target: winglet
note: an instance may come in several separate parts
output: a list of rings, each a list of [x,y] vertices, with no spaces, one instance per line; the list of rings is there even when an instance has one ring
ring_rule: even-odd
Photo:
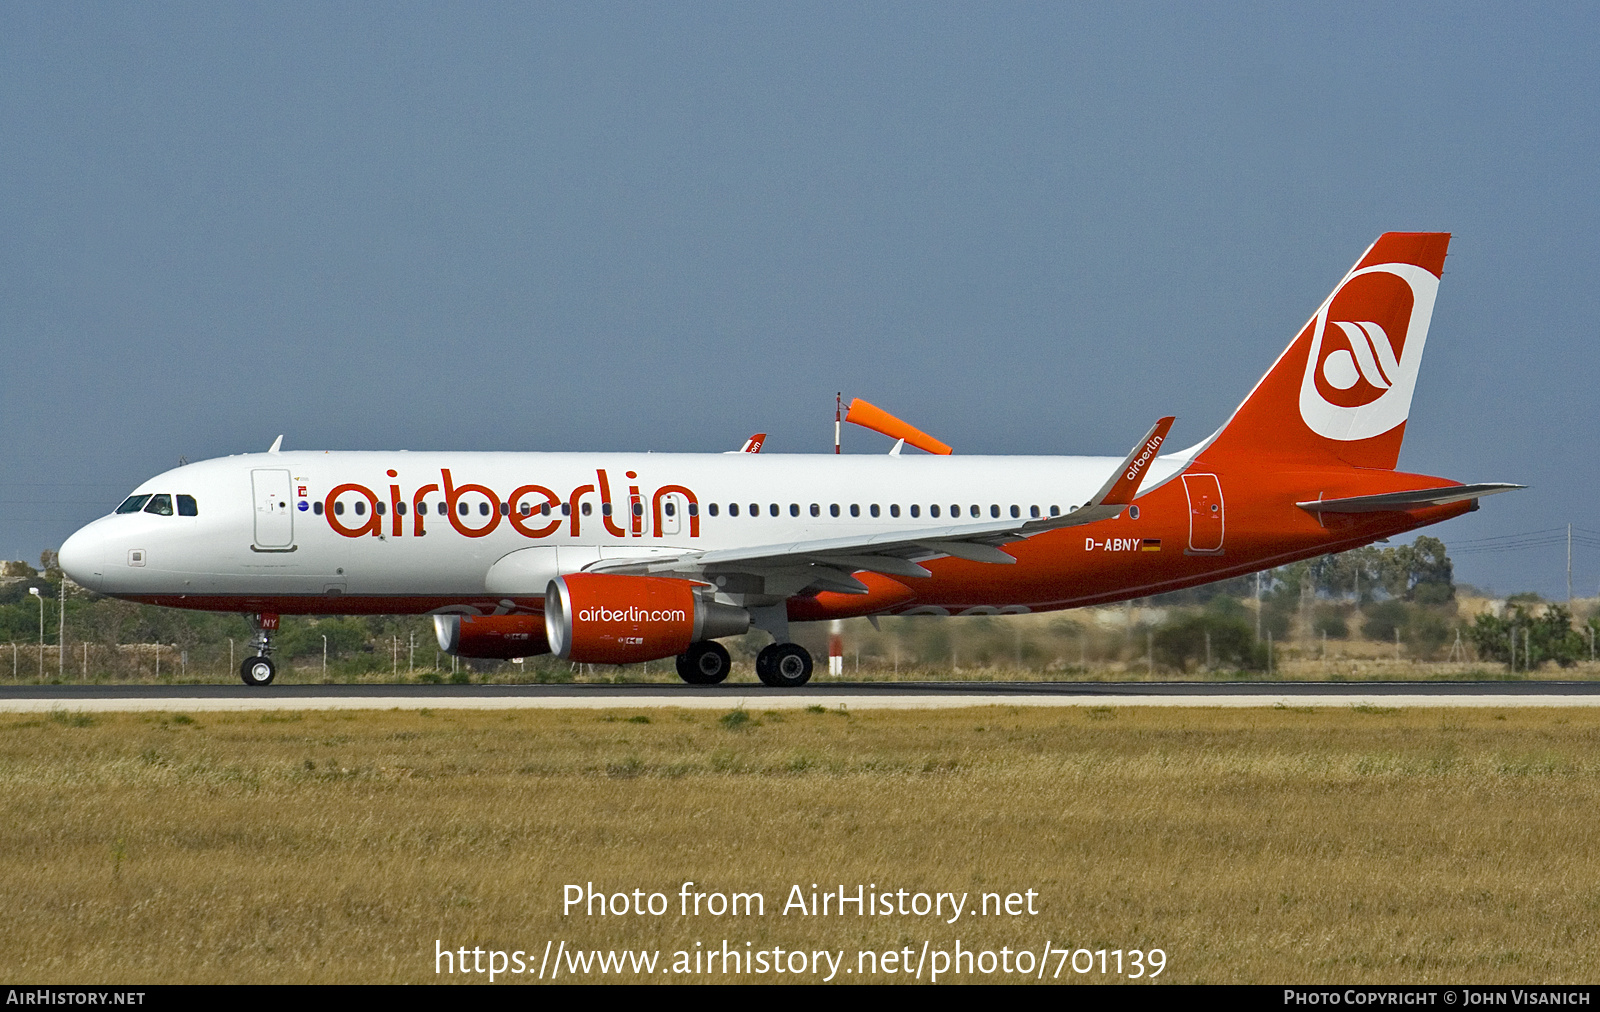
[[[760,452],[767,434],[765,433],[757,433],[748,438],[741,448],[739,452],[750,453],[758,453]]]
[[[1149,464],[1155,459],[1175,419],[1174,415],[1160,419],[1128,456],[1119,470],[1087,505],[1127,505],[1132,503],[1147,472]]]
[[[281,433],[275,440],[267,452],[271,454],[276,454],[280,452],[284,436]]]

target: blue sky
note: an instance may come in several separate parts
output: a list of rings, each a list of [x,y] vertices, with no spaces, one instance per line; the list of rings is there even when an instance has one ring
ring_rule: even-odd
[[[1197,441],[1222,421],[1367,244],[1385,229],[1455,232],[1400,466],[1468,481],[1505,480],[1533,485],[1433,531],[1451,543],[1575,524],[1595,531],[1597,182],[1599,9],[1591,5],[471,5],[11,4],[0,6],[0,331],[7,379],[0,416],[0,557],[31,559],[176,460],[264,449],[281,431],[289,448],[722,450],[767,430],[769,451],[822,451],[831,440],[833,392],[869,398],[968,453],[1122,453],[1159,414],[1178,414],[1174,440]],[[1563,550],[1462,554],[1457,574],[1480,585],[1564,595]],[[1600,586],[1600,550],[1581,545],[1574,568],[1580,594]],[[882,437],[858,431],[846,450],[882,452]]]

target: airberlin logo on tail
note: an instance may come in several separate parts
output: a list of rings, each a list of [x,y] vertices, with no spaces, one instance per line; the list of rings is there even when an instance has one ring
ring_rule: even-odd
[[[1390,263],[1363,268],[1350,274],[1318,312],[1299,399],[1302,418],[1315,433],[1334,440],[1353,441],[1383,434],[1406,421],[1440,279],[1427,270],[1410,264]]]
[[[1398,375],[1398,364],[1392,343],[1383,328],[1377,322],[1334,322],[1344,333],[1350,344],[1350,350],[1341,348],[1333,350],[1323,359],[1322,378],[1331,386],[1342,391],[1352,389],[1360,380],[1379,391],[1393,387],[1388,375]]]

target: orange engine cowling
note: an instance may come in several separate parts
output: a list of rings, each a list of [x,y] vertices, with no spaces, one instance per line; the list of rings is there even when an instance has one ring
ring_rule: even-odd
[[[469,616],[452,615],[434,615],[435,629],[440,648],[445,652],[459,657],[509,659],[544,654],[550,651],[542,617],[534,615]]]
[[[558,657],[586,663],[636,663],[680,654],[693,642],[742,633],[749,628],[750,616],[744,609],[712,601],[709,589],[684,579],[579,573],[559,577],[550,582],[545,599],[545,633],[552,650]]]

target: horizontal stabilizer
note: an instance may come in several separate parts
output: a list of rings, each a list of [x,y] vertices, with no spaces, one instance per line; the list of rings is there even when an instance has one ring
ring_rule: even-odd
[[[1525,488],[1526,486],[1504,483],[1480,483],[1326,500],[1304,501],[1295,504],[1301,508],[1313,513],[1364,513],[1404,511],[1434,506],[1446,505],[1502,492]]]

